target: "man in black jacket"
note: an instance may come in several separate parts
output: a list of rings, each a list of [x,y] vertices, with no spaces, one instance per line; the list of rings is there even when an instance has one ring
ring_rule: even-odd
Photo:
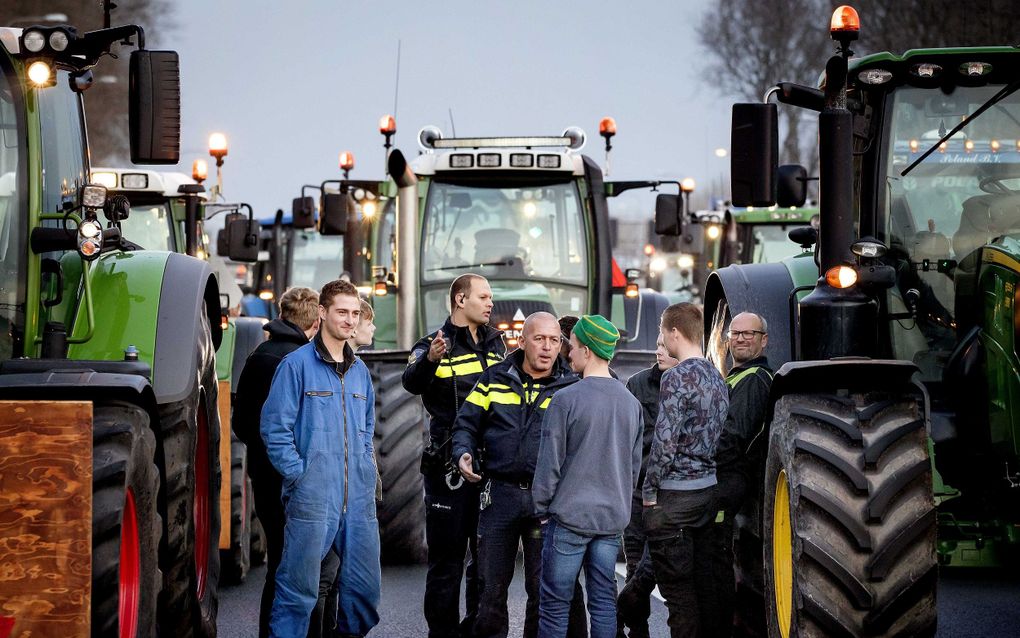
[[[524,638],[534,638],[537,632],[542,540],[541,526],[535,514],[531,491],[541,438],[543,417],[554,393],[577,381],[576,375],[564,367],[559,356],[561,334],[557,318],[546,312],[535,312],[524,323],[520,349],[483,373],[458,414],[454,430],[453,455],[463,476],[470,482],[477,483],[485,476],[478,527],[480,594],[474,638],[506,638],[509,626],[507,594],[513,575],[518,546],[524,543],[525,584],[528,598],[525,616]]]
[[[663,372],[675,366],[679,362],[667,352],[661,333],[657,339],[656,362],[651,367],[636,373],[627,381],[626,388],[641,402],[643,418],[642,462],[639,480],[632,496],[631,519],[623,535],[626,564],[626,583],[618,598],[618,638],[623,638],[624,625],[628,626],[630,638],[645,638],[649,637],[648,620],[651,612],[650,597],[656,585],[654,573],[646,548],[646,537],[642,516],[642,504],[641,487],[644,481],[646,463],[654,435],[655,425],[659,411],[659,391]]]
[[[734,520],[738,512],[754,503],[762,503],[764,457],[769,436],[763,431],[773,373],[764,354],[768,341],[767,321],[756,313],[744,312],[735,316],[730,323],[728,334],[728,349],[734,365],[726,378],[729,394],[729,408],[715,457],[717,466],[717,494],[723,514],[712,526],[714,579],[719,597],[719,635],[728,636],[734,620],[735,592],[733,557]],[[762,551],[759,545],[755,551],[759,557]]]
[[[267,554],[267,572],[261,600],[259,627],[260,638],[268,637],[270,611],[275,594],[275,575],[281,559],[284,529],[284,512],[281,501],[282,478],[270,462],[260,434],[261,412],[277,368],[286,355],[309,342],[319,328],[319,293],[309,288],[295,287],[286,291],[280,298],[280,317],[266,324],[264,328],[269,334],[269,339],[258,346],[249,356],[239,377],[232,419],[232,429],[247,446],[248,471],[251,478],[255,508],[266,534]]]
[[[414,345],[402,378],[403,387],[410,393],[421,395],[423,404],[430,417],[429,442],[423,454],[421,468],[424,475],[426,510],[426,537],[428,549],[428,568],[424,598],[424,612],[429,628],[429,638],[455,638],[468,635],[477,613],[478,595],[476,548],[479,491],[475,485],[465,482],[451,462],[451,436],[456,414],[484,370],[503,361],[505,350],[501,332],[487,325],[493,305],[491,289],[485,277],[466,273],[455,280],[450,289],[451,314],[441,329],[424,337]],[[465,575],[465,554],[468,549],[471,553],[466,572],[465,592],[466,614],[462,624],[459,620],[461,578]]]

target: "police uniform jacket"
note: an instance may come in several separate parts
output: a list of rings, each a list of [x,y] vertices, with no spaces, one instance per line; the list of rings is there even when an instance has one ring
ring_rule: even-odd
[[[430,434],[434,444],[442,445],[449,436],[458,408],[462,405],[481,374],[489,367],[502,361],[505,353],[502,332],[488,326],[480,326],[477,331],[478,339],[477,343],[472,340],[469,328],[455,326],[449,317],[441,329],[448,344],[448,350],[440,362],[431,362],[428,357],[428,352],[437,331],[425,336],[414,345],[402,378],[403,387],[412,394],[421,395],[423,404],[430,417]]]
[[[489,478],[511,482],[531,484],[536,467],[544,414],[555,392],[577,381],[578,377],[557,358],[551,376],[535,380],[523,371],[524,351],[518,350],[509,355],[503,362],[491,367],[483,373],[458,413],[453,436],[453,456],[455,463],[465,452],[483,460],[483,470]]]

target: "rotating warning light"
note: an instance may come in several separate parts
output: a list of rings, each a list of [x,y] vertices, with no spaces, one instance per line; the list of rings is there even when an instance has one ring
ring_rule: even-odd
[[[228,154],[228,148],[227,139],[223,133],[214,133],[209,136],[208,146],[210,155],[220,161]]]
[[[388,114],[381,117],[379,121],[379,132],[384,135],[393,135],[396,131],[396,123],[393,115]]]
[[[834,10],[830,22],[830,34],[834,37],[854,39],[859,35],[860,27],[860,22],[858,13],[854,8],[848,5],[841,5]]]
[[[349,151],[344,151],[339,154],[339,168],[345,171],[349,171],[353,169],[355,165],[355,159],[353,154]]]
[[[600,120],[599,127],[599,132],[602,137],[611,137],[616,134],[617,130],[615,119],[611,117],[605,117]]]

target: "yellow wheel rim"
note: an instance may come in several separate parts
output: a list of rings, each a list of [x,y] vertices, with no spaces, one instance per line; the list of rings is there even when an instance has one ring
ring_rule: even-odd
[[[792,588],[793,580],[792,539],[789,490],[786,470],[781,470],[776,481],[773,511],[773,527],[772,531],[774,590],[779,629],[782,638],[788,638],[790,634],[792,611]]]

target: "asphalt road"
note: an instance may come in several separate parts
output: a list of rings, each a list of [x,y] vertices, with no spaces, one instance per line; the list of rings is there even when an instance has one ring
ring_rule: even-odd
[[[993,574],[955,571],[944,572],[940,580],[938,599],[939,617],[938,638],[1020,638],[1020,574]],[[373,638],[425,638],[428,634],[420,605],[425,577],[425,566],[384,567],[380,624],[370,633]],[[219,638],[256,638],[257,632],[259,599],[265,572],[264,566],[253,570],[243,585],[220,590],[219,624]],[[525,596],[520,565],[510,592],[511,623],[509,636],[521,637]],[[652,638],[668,638],[665,607],[660,603],[655,603],[650,625]]]

